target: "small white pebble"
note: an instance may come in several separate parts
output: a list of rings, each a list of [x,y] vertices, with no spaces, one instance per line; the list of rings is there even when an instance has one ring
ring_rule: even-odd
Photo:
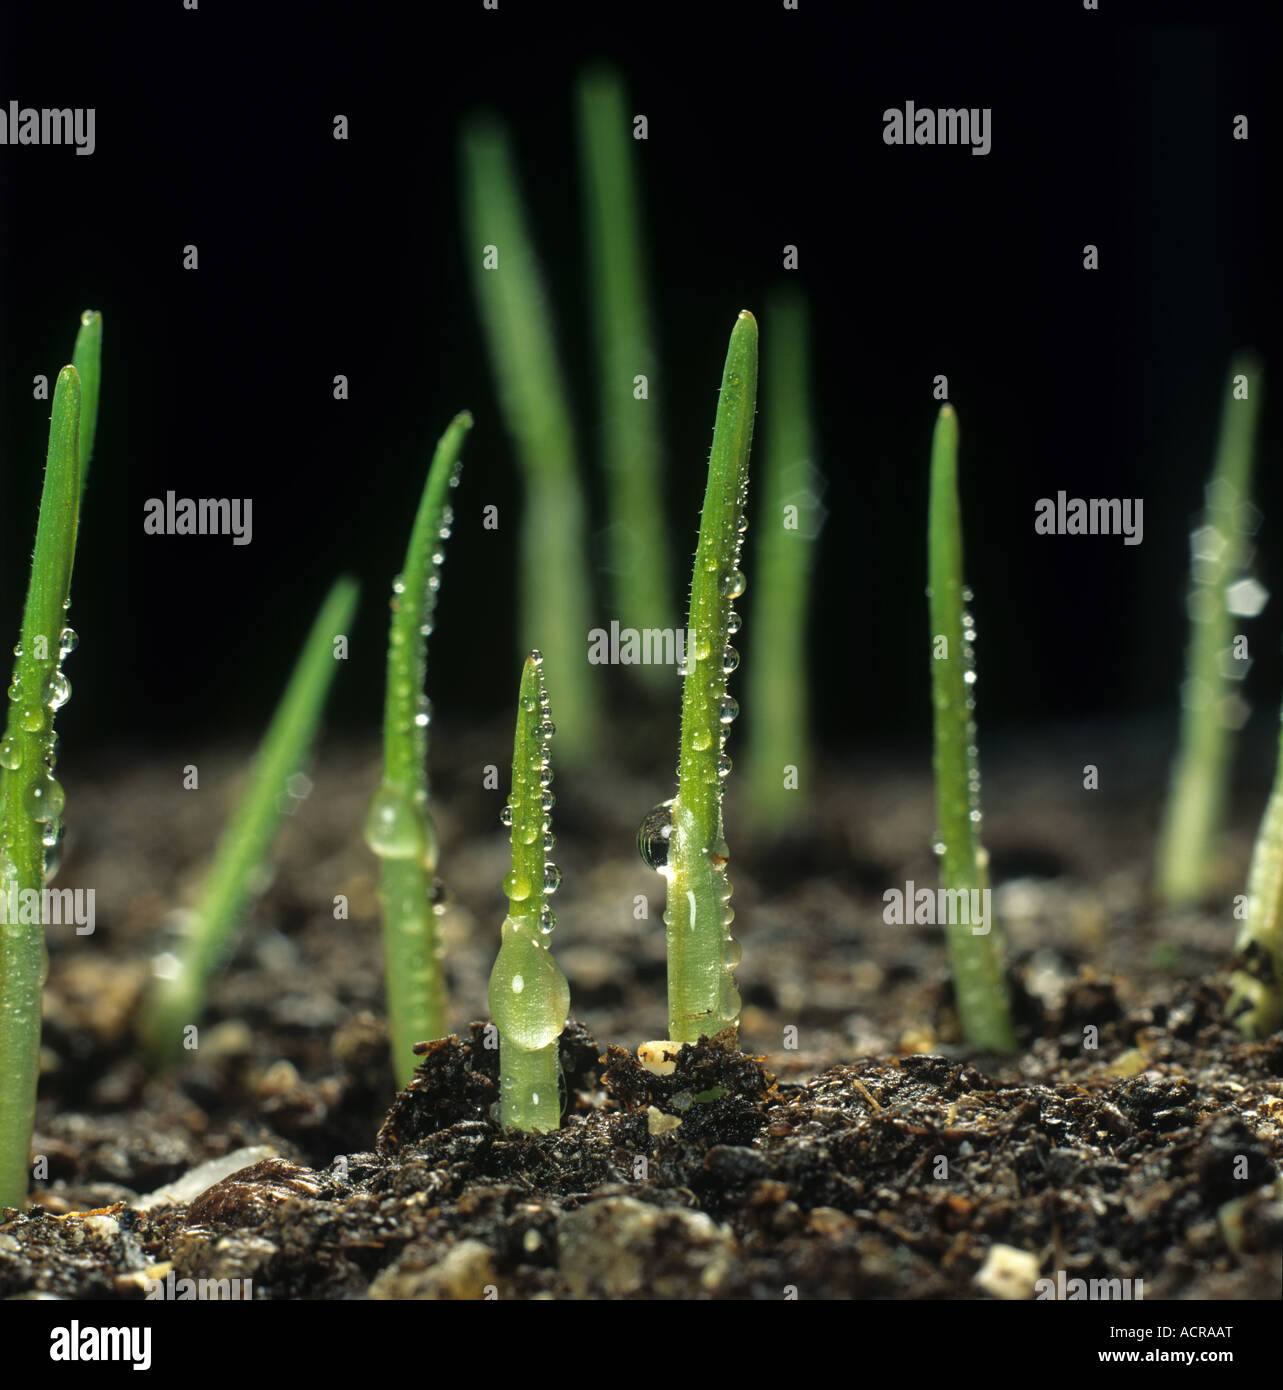
[[[974,1282],[984,1291],[997,1298],[1008,1300],[1023,1300],[1033,1297],[1039,1270],[1039,1261],[1035,1255],[1011,1246],[996,1244],[990,1248],[983,1265],[974,1277]]]

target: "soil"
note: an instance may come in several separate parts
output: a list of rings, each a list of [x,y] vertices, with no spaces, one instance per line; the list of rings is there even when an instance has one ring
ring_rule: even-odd
[[[1150,728],[1047,730],[995,750],[987,770],[985,836],[1011,959],[1022,1050],[1012,1058],[977,1055],[959,1043],[940,929],[884,924],[882,893],[907,881],[934,886],[930,768],[917,756],[830,763],[800,832],[772,846],[738,830],[733,778],[726,813],[744,1002],[740,1053],[701,1043],[662,1078],[636,1063],[637,1044],[665,1034],[662,882],[635,854],[643,814],[672,792],[661,779],[622,771],[557,781],[558,927],[551,944],[571,980],[573,1022],[562,1039],[568,1117],[554,1135],[506,1135],[493,1121],[497,1061],[480,1014],[503,913],[502,793],[481,788],[484,765],[504,767],[502,730],[438,740],[436,794],[448,904],[442,919],[458,1035],[424,1046],[414,1083],[395,1094],[383,1018],[374,861],[354,831],[377,774],[377,748],[328,748],[278,845],[275,871],[214,987],[195,1051],[167,1077],[147,1077],[132,1038],[151,957],[165,949],[195,891],[245,764],[243,750],[215,752],[199,762],[201,792],[181,791],[180,759],[119,758],[66,779],[70,839],[57,886],[96,889],[94,934],[52,928],[36,1153],[45,1159],[27,1212],[0,1220],[0,1298],[140,1299],[183,1280],[248,1280],[252,1298],[1034,1299],[1050,1279],[1142,1280],[1144,1299],[1277,1299],[1283,1266],[1283,1037],[1248,1043],[1223,1018],[1232,912],[1159,913],[1146,896],[1165,749]],[[1252,787],[1225,839],[1222,904],[1239,892],[1263,796]],[[142,1200],[213,1159],[177,1201]],[[1098,765],[1106,791],[1083,790],[1082,767]]]

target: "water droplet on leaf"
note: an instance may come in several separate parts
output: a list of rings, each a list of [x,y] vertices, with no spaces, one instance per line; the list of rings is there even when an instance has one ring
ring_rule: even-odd
[[[672,830],[674,798],[652,808],[642,822],[638,835],[638,847],[640,855],[649,867],[657,871],[663,869],[668,863],[670,840]]]

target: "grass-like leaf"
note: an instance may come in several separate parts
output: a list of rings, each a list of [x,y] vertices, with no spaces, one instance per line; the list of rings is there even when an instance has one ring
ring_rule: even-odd
[[[81,381],[81,416],[79,442],[80,460],[80,474],[82,497],[87,481],[96,436],[98,405],[100,389],[103,324],[102,316],[98,311],[87,310],[82,313],[72,360]]]
[[[546,900],[560,882],[559,870],[546,858],[551,839],[550,811],[555,799],[550,791],[549,740],[554,732],[538,651],[532,651],[524,666],[520,686],[513,754],[511,795],[502,820],[511,828],[511,869],[503,882],[510,909],[501,927],[501,945],[489,982],[489,1009],[500,1034],[500,1123],[506,1128],[547,1131],[559,1128],[562,1103],[558,1040],[565,1027],[569,1005],[569,983],[548,948],[548,938],[555,926],[555,915]]]
[[[444,545],[453,521],[448,495],[458,480],[461,451],[473,418],[465,411],[456,416],[437,445],[425,483],[402,570],[395,583],[389,641],[384,718],[384,762],[381,780],[365,816],[365,839],[380,860],[380,884],[386,984],[393,1061],[399,1087],[408,1084],[416,1067],[413,1044],[443,1036],[447,1030],[447,1001],[433,901],[439,842],[428,809],[427,765],[429,710],[425,687],[427,638],[433,622]]]
[[[988,857],[979,840],[979,780],[972,692],[975,676],[972,623],[965,606],[969,596],[963,585],[962,532],[957,488],[958,424],[952,405],[942,406],[935,427],[931,459],[928,541],[936,802],[942,851],[941,870],[944,887],[951,895],[980,893],[979,903],[987,902]],[[1002,1053],[1016,1049],[999,932],[990,914],[979,927],[960,911],[957,920],[946,926],[957,1005],[966,1039],[975,1046]]]
[[[54,391],[47,458],[33,558],[16,662],[9,691],[10,705],[0,756],[0,920],[0,1205],[20,1207],[25,1200],[39,1066],[42,986],[47,962],[43,905],[46,851],[58,843],[64,795],[53,775],[55,755],[54,714],[70,693],[60,669],[62,654],[72,644],[63,637],[77,537],[81,488],[79,453],[81,386],[75,366],[65,366],[59,374]]]
[[[1189,597],[1190,632],[1179,744],[1156,860],[1156,886],[1161,900],[1172,906],[1199,901],[1209,891],[1216,837],[1220,827],[1228,776],[1232,731],[1225,718],[1226,702],[1236,688],[1232,644],[1239,621],[1231,589],[1242,580],[1251,543],[1243,518],[1250,509],[1252,457],[1263,388],[1263,374],[1259,362],[1244,354],[1231,364],[1212,479],[1207,489],[1202,519],[1192,538],[1192,581]]]
[[[811,462],[813,446],[809,406],[809,348],[806,305],[800,292],[777,295],[768,311],[764,369],[763,507],[755,554],[755,595],[752,614],[752,651],[762,656],[749,662],[747,692],[750,717],[747,760],[751,818],[762,828],[777,832],[794,820],[801,792],[810,790],[807,659],[807,620],[814,555],[820,528],[820,503]]]
[[[620,626],[669,630],[672,625],[669,547],[663,523],[661,449],[653,392],[656,362],[647,305],[631,127],[622,82],[614,73],[598,70],[583,75],[578,90],[580,149],[586,187],[587,235],[594,334],[598,362],[603,451],[612,542],[609,564]],[[641,663],[633,669],[641,679],[662,683],[666,673],[661,665]],[[638,377],[645,378],[645,394],[639,397]]]
[[[732,331],[722,380],[691,587],[682,707],[678,794],[671,806],[671,825],[664,825],[662,808],[655,808],[642,828],[642,855],[668,879],[666,926],[670,1042],[695,1043],[701,1035],[736,1042],[741,1001],[733,976],[741,950],[729,931],[733,915],[722,821],[723,782],[731,763],[724,751],[727,730],[739,709],[727,692],[727,677],[739,660],[731,642],[733,602],[745,591],[745,577],[739,569],[757,386],[758,332],[754,316],[743,310]]]
[[[590,585],[585,562],[585,517],[576,466],[576,447],[566,388],[557,359],[547,299],[530,238],[506,135],[493,121],[480,120],[468,127],[463,142],[464,200],[468,256],[502,409],[524,474],[525,496],[520,524],[519,645],[524,652],[540,633],[552,673],[552,693],[566,730],[561,754],[570,762],[582,762],[598,747],[599,715],[586,657],[590,610]]]
[[[1236,947],[1236,958],[1231,976],[1227,1015],[1249,1039],[1264,1037],[1283,1026],[1283,725],[1281,721],[1279,758],[1272,792],[1254,847],[1248,882],[1246,913]]]
[[[358,598],[358,585],[346,576],[333,584],[306,638],[289,681],[253,761],[248,786],[219,843],[185,947],[176,962],[168,957],[166,973],[157,979],[143,1023],[144,1043],[152,1066],[163,1066],[179,1058],[202,1012],[209,977],[225,955],[242,912],[252,896],[259,871],[269,855],[289,796],[289,782],[298,770],[315,735],[329,688],[339,664],[335,638],[347,635]]]

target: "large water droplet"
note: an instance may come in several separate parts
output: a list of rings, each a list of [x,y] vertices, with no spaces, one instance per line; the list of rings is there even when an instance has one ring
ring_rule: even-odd
[[[417,812],[409,795],[395,787],[384,784],[377,789],[368,806],[363,825],[364,836],[369,847],[380,857],[402,859],[422,858],[426,847],[422,818]]]
[[[76,650],[79,644],[79,636],[72,627],[64,627],[60,636],[60,655],[65,656]]]
[[[711,736],[706,728],[702,728],[695,730],[692,736],[692,743],[696,751],[706,751],[711,745]]]
[[[54,821],[59,817],[65,805],[65,794],[59,783],[51,777],[32,784],[27,788],[24,799],[27,812],[36,821],[43,822]]]
[[[510,900],[517,902],[523,902],[529,898],[531,890],[530,880],[518,870],[512,869],[505,877],[503,881],[503,891]]]
[[[739,570],[734,570],[722,577],[719,583],[719,592],[723,597],[737,598],[745,592],[746,584],[745,576]]]
[[[739,632],[742,627],[742,616],[737,612],[733,610],[728,614],[728,633],[733,635]]]
[[[719,719],[722,724],[728,725],[736,719],[739,713],[739,704],[734,698],[728,695],[722,699],[719,712]]]
[[[22,764],[22,749],[18,740],[11,738],[5,738],[0,744],[0,766],[8,770],[15,770]]]
[[[544,870],[543,892],[547,895],[555,892],[560,885],[562,880],[561,872],[556,864],[547,861]]]
[[[670,799],[652,808],[642,822],[638,835],[638,847],[640,855],[649,867],[657,871],[662,870],[668,862],[675,799]]]
[[[65,675],[59,670],[54,670],[47,679],[42,692],[44,701],[50,710],[56,710],[62,707],[70,697],[71,691],[70,683]]]
[[[39,731],[43,727],[45,720],[45,711],[41,706],[34,704],[28,704],[21,709],[19,719],[23,729],[29,732]]]
[[[725,674],[729,675],[738,667],[740,660],[739,652],[732,646],[727,645],[724,649],[722,660],[722,669]]]
[[[504,1044],[523,1050],[538,1050],[556,1041],[565,1026],[569,1003],[569,987],[564,974],[531,925],[508,917],[503,925],[500,949],[489,984],[490,1013],[500,1031]]]

